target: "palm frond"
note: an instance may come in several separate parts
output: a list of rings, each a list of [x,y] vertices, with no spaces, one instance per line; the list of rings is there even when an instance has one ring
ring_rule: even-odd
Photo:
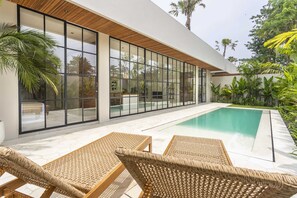
[[[18,31],[14,25],[4,24],[0,24],[0,72],[15,71],[17,74],[21,83],[28,92],[32,93],[38,91],[42,83],[46,83],[53,89],[56,94],[59,94],[55,85],[56,80],[55,76],[58,74],[58,70],[60,66],[60,60],[54,55],[55,41],[42,33],[36,31],[28,30],[24,30]]]

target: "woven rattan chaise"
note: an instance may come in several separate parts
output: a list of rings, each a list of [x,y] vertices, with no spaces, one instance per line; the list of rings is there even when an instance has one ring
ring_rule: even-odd
[[[238,198],[253,197],[278,198],[289,197],[297,193],[297,177],[295,176],[252,170],[243,168],[233,167],[229,157],[224,147],[223,143],[219,140],[178,136],[174,136],[163,155],[140,152],[134,150],[119,148],[116,150],[116,154],[144,192],[139,197],[146,197],[197,198],[225,198],[234,197]]]
[[[49,163],[41,167],[24,156],[10,148],[0,147],[0,173],[8,172],[18,178],[1,186],[0,187],[0,196],[11,197],[28,197],[14,190],[27,183],[36,185],[46,189],[42,196],[43,197],[49,197],[54,192],[56,192],[71,197],[98,197],[120,174],[124,170],[124,166],[116,156],[114,152],[117,147],[122,147],[140,151],[142,151],[148,146],[151,153],[151,146],[152,140],[150,136],[135,135],[131,134],[113,132],[95,141]]]

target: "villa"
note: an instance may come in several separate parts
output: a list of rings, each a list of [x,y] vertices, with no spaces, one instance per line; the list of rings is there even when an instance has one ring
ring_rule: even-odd
[[[236,66],[227,60],[209,45],[149,0],[116,0],[112,1],[84,0],[49,0],[45,1],[31,0],[4,0],[0,6],[0,22],[15,24],[22,30],[36,30],[50,36],[58,42],[54,52],[62,63],[58,77],[58,96],[48,86],[43,86],[38,93],[30,94],[23,88],[14,72],[0,75],[0,119],[5,123],[5,140],[4,144],[16,149],[33,161],[42,165],[79,148],[112,132],[123,132],[152,137],[152,144],[149,144],[149,151],[162,154],[173,136],[188,136],[221,139],[225,145],[231,160],[234,166],[272,172],[288,173],[297,176],[296,158],[289,154],[295,146],[286,126],[277,110],[245,110],[233,108],[227,108],[228,104],[218,103],[211,103],[211,82],[216,84],[229,82],[237,72]],[[104,197],[136,197],[141,190],[125,170],[108,189],[103,193]],[[41,195],[42,190],[30,186],[21,189],[35,198]],[[210,126],[215,131],[226,131],[233,127],[225,124],[239,122],[240,126],[231,133],[208,132]],[[4,175],[4,179],[0,178],[0,185],[11,179],[11,175]],[[199,132],[191,126],[198,122],[203,125]],[[205,114],[212,118],[211,123],[204,119]],[[219,114],[224,119],[216,119]]]
[[[37,94],[31,95],[18,86],[18,81],[16,75],[12,74],[1,77],[1,85],[9,83],[10,87],[0,86],[2,97],[0,117],[5,121],[7,140],[16,138],[21,134],[94,121],[102,123],[112,118],[201,103],[210,101],[210,71],[224,71],[229,73],[236,72],[235,66],[226,60],[217,52],[203,41],[150,1],[117,1],[113,3],[106,1],[62,1],[4,1],[0,8],[1,21],[8,23],[18,24],[21,29],[34,29],[49,35],[58,41],[56,52],[62,63],[62,67],[59,72],[59,96],[44,88]]]

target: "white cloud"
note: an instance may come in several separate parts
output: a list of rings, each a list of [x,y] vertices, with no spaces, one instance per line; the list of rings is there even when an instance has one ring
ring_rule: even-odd
[[[197,7],[193,15],[191,24],[193,32],[206,42],[213,47],[215,46],[215,40],[220,40],[224,38],[229,38],[233,40],[239,40],[238,45],[235,52],[233,51],[227,51],[227,56],[234,56],[238,58],[247,58],[251,56],[251,52],[247,49],[246,49],[245,45],[249,40],[249,32],[252,28],[253,25],[250,19],[253,15],[259,14],[260,10],[263,5],[267,4],[268,0],[223,0],[225,1],[217,0],[202,0],[206,5],[205,10],[201,7]],[[170,2],[177,2],[177,0],[151,0],[160,7],[167,13],[170,9]],[[186,20],[184,16],[180,16],[176,19],[183,24],[184,24]]]

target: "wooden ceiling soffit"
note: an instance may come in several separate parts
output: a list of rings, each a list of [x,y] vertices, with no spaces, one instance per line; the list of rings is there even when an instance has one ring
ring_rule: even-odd
[[[116,23],[105,18],[64,0],[9,0],[12,2],[16,3],[20,5],[61,19],[93,30],[99,32],[103,33],[122,40],[142,47],[179,60],[213,71],[218,71],[219,69],[215,67],[172,48],[152,39]]]

